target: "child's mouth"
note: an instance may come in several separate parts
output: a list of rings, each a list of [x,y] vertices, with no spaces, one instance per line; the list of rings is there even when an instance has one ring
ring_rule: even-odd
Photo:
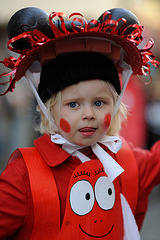
[[[96,129],[97,128],[87,127],[83,127],[85,128],[81,128],[79,131],[82,135],[87,137],[91,136],[95,133]]]

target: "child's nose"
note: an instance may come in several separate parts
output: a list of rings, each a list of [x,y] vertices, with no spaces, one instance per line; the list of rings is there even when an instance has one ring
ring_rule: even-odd
[[[88,106],[84,108],[83,112],[82,119],[95,119],[95,114],[93,109],[91,109],[93,108]]]

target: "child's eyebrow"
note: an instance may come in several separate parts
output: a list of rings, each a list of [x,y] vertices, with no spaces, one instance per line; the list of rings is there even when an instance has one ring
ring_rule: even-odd
[[[82,100],[76,96],[69,96],[61,99],[63,100],[61,101],[66,102],[77,102],[78,100]]]
[[[73,176],[73,178],[75,178],[79,176],[86,175],[90,177],[90,172],[86,171],[82,171],[75,173]]]
[[[83,97],[81,97],[73,96],[74,97],[69,96],[70,97],[66,97],[61,100],[64,102],[75,102],[82,101],[86,98]],[[95,101],[100,100],[104,101],[102,100],[106,101],[110,99],[107,95],[103,96],[105,95],[101,95],[97,96],[94,96],[92,100]]]
[[[76,102],[80,100],[79,98],[67,98],[69,99],[65,99],[64,102]]]
[[[102,172],[104,172],[104,168],[102,168],[104,167],[100,168],[97,170],[95,170],[95,176]]]

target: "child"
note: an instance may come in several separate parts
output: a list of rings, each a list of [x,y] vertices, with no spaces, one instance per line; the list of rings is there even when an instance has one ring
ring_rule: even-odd
[[[72,22],[64,21],[61,13],[55,13],[49,16],[50,29],[44,12],[35,8],[27,8],[19,11],[11,19],[8,26],[10,39],[8,44],[13,43],[14,49],[21,54],[18,60],[10,58],[2,62],[12,69],[15,76],[10,79],[10,85],[5,93],[14,89],[16,83],[24,74],[31,86],[39,104],[38,108],[41,113],[40,131],[45,134],[34,142],[35,148],[18,149],[12,154],[5,170],[0,177],[0,239],[69,239],[107,239],[118,240],[124,239],[131,240],[140,239],[138,228],[140,229],[147,209],[148,196],[154,186],[160,182],[160,142],[156,143],[151,150],[134,149],[123,140],[123,146],[118,134],[121,124],[121,120],[126,114],[125,106],[120,102],[127,83],[132,73],[139,74],[146,73],[151,70],[146,60],[150,54],[150,62],[156,66],[157,62],[149,49],[140,50],[136,47],[142,40],[141,33],[142,29],[135,15],[124,9],[112,9],[101,16],[98,21],[94,20],[89,23],[76,18]],[[37,93],[32,81],[33,75],[28,69],[36,59],[40,62],[42,69]],[[26,32],[21,32],[22,28],[29,25],[30,29]],[[119,75],[122,71],[123,82],[121,87]],[[53,16],[59,16],[60,20],[53,21]],[[35,17],[39,25],[34,26],[35,22]],[[18,33],[18,24],[21,28]],[[54,39],[51,33],[53,29]]]

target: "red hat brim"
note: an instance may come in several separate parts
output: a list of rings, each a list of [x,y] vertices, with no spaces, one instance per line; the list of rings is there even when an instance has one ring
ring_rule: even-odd
[[[120,51],[123,51],[124,56],[123,59],[127,64],[131,66],[134,74],[138,74],[141,69],[143,61],[142,60],[142,56],[138,48],[134,44],[123,37],[116,34],[105,32],[106,33],[96,32],[82,32],[78,33],[72,33],[56,38],[50,40],[43,44],[43,45],[29,51],[27,53],[18,65],[15,77],[17,81],[23,76],[25,72],[32,64],[36,60],[40,61],[42,66],[51,60],[56,58],[56,56],[67,53],[72,52],[78,52],[89,51],[107,55],[114,63],[117,67],[119,72],[121,70],[119,65],[120,55]]]

